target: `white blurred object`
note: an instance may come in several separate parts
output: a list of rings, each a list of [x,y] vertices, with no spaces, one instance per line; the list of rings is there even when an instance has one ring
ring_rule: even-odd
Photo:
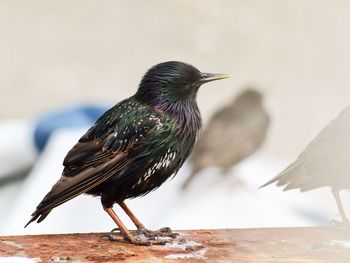
[[[1,120],[0,125],[0,178],[26,169],[31,166],[34,162],[37,156],[37,152],[34,145],[33,140],[33,122],[29,120],[23,120],[20,119],[16,120]]]
[[[286,167],[283,171],[262,186],[276,182],[278,186],[284,186],[283,190],[298,189],[303,192],[316,189],[323,187],[327,187],[331,189],[337,205],[343,224],[350,224],[350,221],[343,208],[343,204],[342,200],[339,196],[339,191],[345,189],[350,189],[350,177],[349,173],[350,165],[350,144],[349,140],[350,128],[350,106],[347,106],[342,112],[317,134],[315,138],[311,141],[301,153],[296,160]]]
[[[0,263],[34,263],[42,261],[38,258],[29,258],[16,256],[14,257],[1,257],[0,255]]]

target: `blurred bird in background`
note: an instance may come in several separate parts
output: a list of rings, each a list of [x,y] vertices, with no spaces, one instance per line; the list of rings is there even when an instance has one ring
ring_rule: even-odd
[[[350,106],[348,106],[313,139],[306,147],[294,162],[289,165],[288,167],[275,177],[260,187],[261,188],[277,181],[277,186],[285,186],[283,191],[299,188],[301,192],[307,191],[326,186],[330,187],[336,202],[338,210],[342,220],[339,224],[350,226],[350,221],[346,215],[340,198],[339,191],[343,189],[350,189],[350,142],[349,138],[350,132]]]
[[[263,143],[265,139],[270,121],[268,114],[264,108],[263,103],[263,97],[261,93],[251,88],[247,88],[230,102],[231,103],[218,110],[209,121],[200,137],[195,145],[192,155],[190,157],[190,161],[192,168],[191,173],[182,186],[183,189],[187,189],[195,177],[204,169],[208,167],[220,167],[225,175],[230,168],[249,156],[255,152]]]

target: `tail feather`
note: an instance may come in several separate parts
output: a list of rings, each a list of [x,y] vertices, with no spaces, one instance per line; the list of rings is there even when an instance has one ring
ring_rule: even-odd
[[[321,187],[325,186],[330,185],[328,173],[324,175],[318,175],[317,177],[311,176],[308,177],[304,176],[298,177],[293,181],[288,184],[283,191],[286,191],[292,189],[299,188],[301,192],[309,191],[310,190]]]
[[[27,223],[24,227],[25,228],[31,223],[37,220],[37,223],[39,223],[44,220],[51,211],[52,210],[41,212],[39,211],[41,210],[36,210],[32,215],[32,217]]]
[[[267,186],[268,185],[269,185],[277,181],[278,181],[279,177],[279,175],[275,177],[270,180],[264,184],[259,187],[258,189],[260,189]]]
[[[298,188],[300,188],[300,186],[299,186],[294,183],[288,183],[283,189],[283,191],[286,191]],[[279,184],[278,186],[280,186]]]
[[[277,186],[283,186],[287,184],[291,181],[291,176],[296,173],[296,170],[298,166],[296,163],[297,162],[294,162],[291,164],[276,176],[264,184],[259,187],[259,189],[260,189],[275,182],[277,182]],[[285,191],[288,186],[288,184],[284,190]]]

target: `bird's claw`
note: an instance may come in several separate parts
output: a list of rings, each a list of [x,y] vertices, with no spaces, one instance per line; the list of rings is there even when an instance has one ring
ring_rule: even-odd
[[[168,227],[160,228],[159,230],[155,231],[149,230],[144,227],[140,227],[137,231],[137,232],[146,236],[146,237],[154,239],[156,237],[163,237],[176,238],[179,234],[174,232]]]
[[[110,232],[110,233],[117,232],[117,231],[120,232],[120,230],[117,226],[117,228],[113,228]]]
[[[106,240],[112,242],[117,241],[117,237],[116,239],[113,235],[107,234],[105,234],[99,237],[99,241],[104,240]]]
[[[147,246],[154,245],[164,245],[169,242],[168,240],[156,239],[148,239],[150,238],[144,239],[146,240],[137,237],[131,236],[133,237],[126,237],[123,239],[127,242],[137,245]]]
[[[122,233],[123,238],[121,239],[117,238],[113,235],[107,234],[100,236],[99,240],[104,240],[112,242],[118,242],[129,243],[142,246],[159,245],[164,245],[169,242],[171,242],[168,240],[158,239],[152,238],[154,239],[149,238],[145,239],[138,238],[140,237],[131,236],[123,235]]]
[[[171,228],[169,227],[162,227],[164,228],[160,228],[159,231],[159,232],[164,233],[172,233],[178,235],[180,234],[172,232]]]

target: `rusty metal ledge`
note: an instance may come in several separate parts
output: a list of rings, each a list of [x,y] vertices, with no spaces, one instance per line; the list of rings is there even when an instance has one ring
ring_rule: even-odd
[[[164,246],[158,246],[142,247],[123,243],[100,240],[101,233],[80,234],[44,235],[14,236],[6,236],[0,237],[0,262],[6,262],[5,258],[11,262],[16,262],[16,257],[31,259],[35,262],[112,262],[120,261],[133,262],[200,262],[204,261],[217,262],[350,262],[350,230],[342,228],[314,227],[307,227],[303,228],[281,228],[247,229],[203,230],[179,231],[180,235],[175,241]]]

